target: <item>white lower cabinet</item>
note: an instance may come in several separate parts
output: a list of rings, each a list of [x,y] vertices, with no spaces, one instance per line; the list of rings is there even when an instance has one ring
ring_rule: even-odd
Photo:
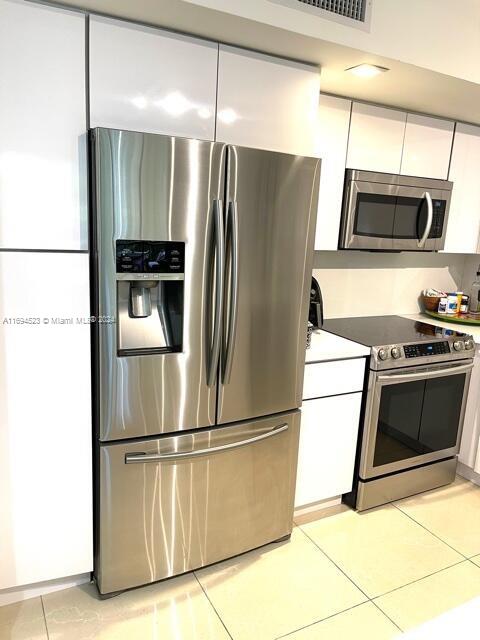
[[[459,455],[459,462],[465,465],[478,474],[480,474],[480,345],[477,344],[472,374],[468,393],[461,444]]]
[[[352,486],[355,457],[358,434],[362,392],[348,394],[304,401],[302,408],[295,508],[302,507],[328,498],[332,498],[351,491]]]
[[[0,590],[92,571],[92,506],[90,328],[88,324],[76,323],[78,318],[85,318],[88,323],[89,301],[88,254],[0,252]]]

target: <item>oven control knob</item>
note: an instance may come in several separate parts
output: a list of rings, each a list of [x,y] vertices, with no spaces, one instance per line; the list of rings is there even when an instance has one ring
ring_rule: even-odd
[[[466,350],[470,350],[474,348],[474,343],[472,339],[467,339],[464,344]]]
[[[398,346],[394,346],[391,350],[391,354],[394,359],[397,359],[401,357],[401,350]]]
[[[459,351],[463,350],[464,348],[464,342],[458,340],[453,343],[454,350]]]
[[[388,357],[388,353],[386,349],[382,348],[378,350],[378,356],[380,360],[385,361]]]

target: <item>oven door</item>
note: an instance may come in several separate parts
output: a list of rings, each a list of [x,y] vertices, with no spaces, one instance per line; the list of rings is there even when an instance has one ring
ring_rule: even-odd
[[[340,248],[392,251],[433,251],[443,248],[449,202],[449,192],[435,189],[426,190],[419,187],[405,186],[365,181],[351,181],[345,198]]]
[[[459,450],[466,400],[473,364],[469,360],[465,363],[399,369],[392,372],[370,372],[360,466],[360,478],[367,479],[402,470],[456,455]]]

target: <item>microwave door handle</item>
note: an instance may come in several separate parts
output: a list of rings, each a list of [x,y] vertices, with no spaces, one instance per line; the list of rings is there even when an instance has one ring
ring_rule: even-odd
[[[380,375],[377,379],[380,383],[393,383],[397,382],[430,379],[438,377],[443,377],[449,375],[453,375],[470,372],[473,367],[473,363],[469,363],[469,364],[447,367],[436,370],[427,371],[426,369],[420,371],[409,373]]]
[[[433,204],[430,192],[425,192],[423,197],[426,201],[427,205],[427,221],[424,232],[421,239],[419,240],[418,245],[419,248],[423,248],[430,233],[433,221]]]

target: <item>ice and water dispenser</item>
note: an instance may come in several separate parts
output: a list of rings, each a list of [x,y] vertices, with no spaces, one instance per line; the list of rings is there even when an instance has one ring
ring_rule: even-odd
[[[170,241],[116,240],[117,315],[118,327],[118,355],[138,355],[144,353],[156,353],[177,352],[182,350],[184,277],[185,243]]]

